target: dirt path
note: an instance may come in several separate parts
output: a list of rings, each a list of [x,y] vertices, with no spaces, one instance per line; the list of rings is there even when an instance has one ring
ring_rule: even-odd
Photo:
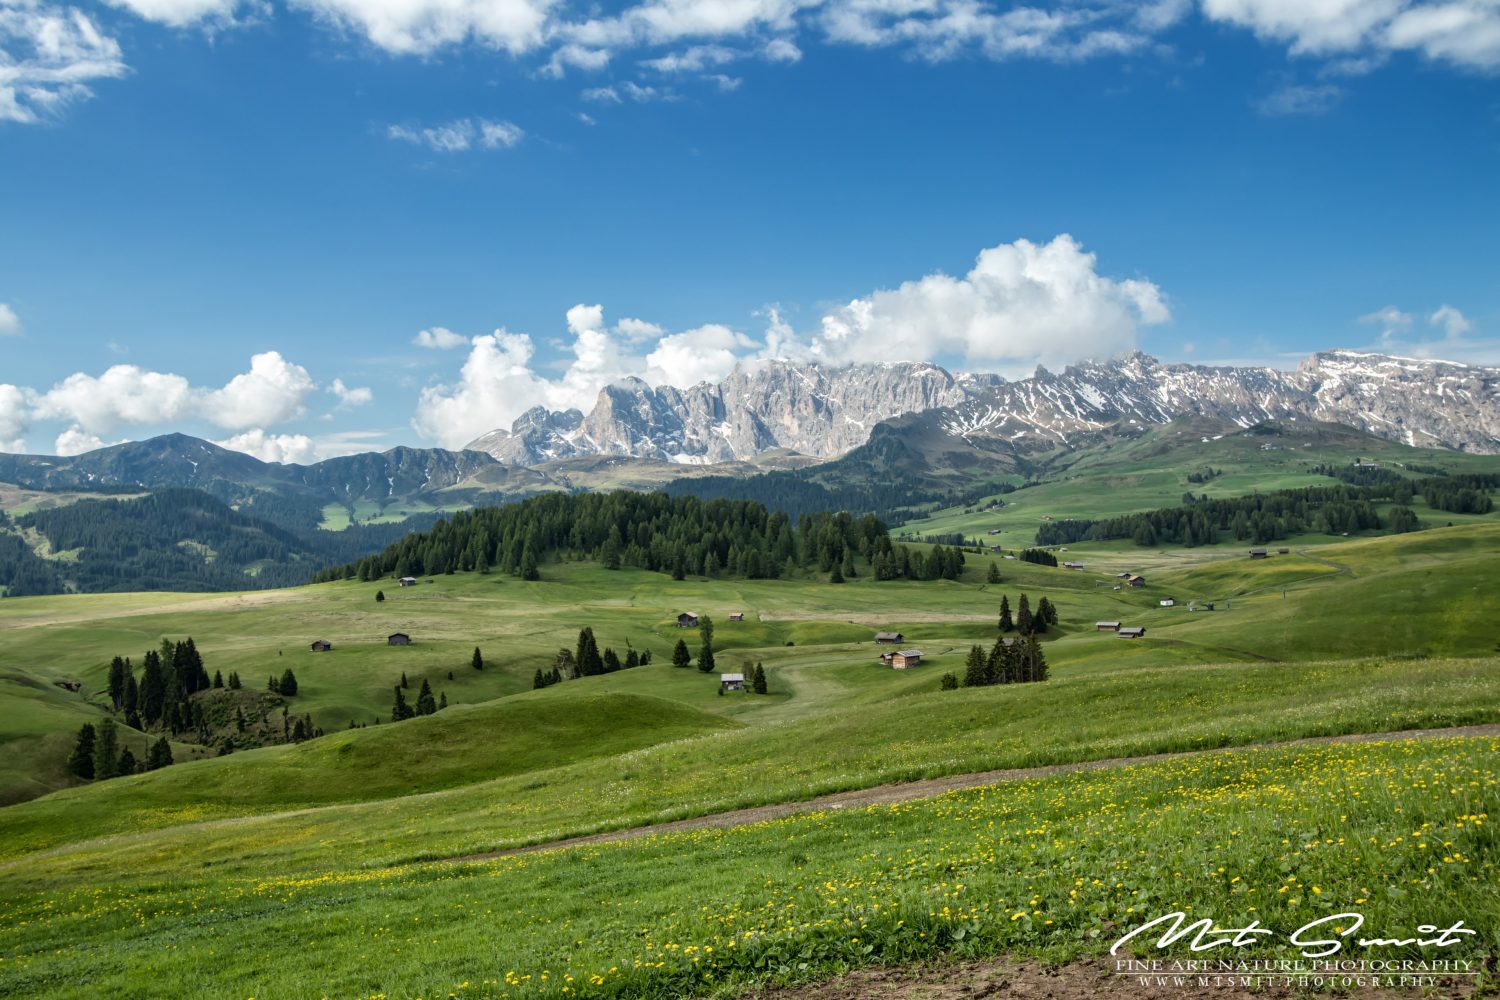
[[[1196,751],[1187,751],[1025,768],[1004,769],[889,784],[830,794],[806,800],[747,808],[668,822],[564,839],[525,847],[442,859],[450,863],[465,863],[589,844],[627,840],[696,829],[729,827],[755,823],[804,812],[830,809],[835,810],[901,802],[930,797],[947,791],[1064,773],[1108,769],[1189,757],[1270,748],[1367,742],[1397,739],[1500,736],[1500,723],[1442,729],[1428,729],[1307,738],[1275,743],[1263,743]]]

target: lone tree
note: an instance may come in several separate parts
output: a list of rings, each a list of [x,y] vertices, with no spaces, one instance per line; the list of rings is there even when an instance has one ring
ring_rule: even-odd
[[[280,694],[288,697],[297,695],[298,689],[298,683],[291,668],[286,668],[281,677],[277,688]]]
[[[92,724],[84,723],[79,732],[74,749],[67,761],[67,769],[78,778],[89,779],[94,778],[94,753],[96,741],[96,730]]]
[[[684,640],[679,638],[673,652],[672,659],[672,664],[674,667],[685,668],[691,665],[691,655]],[[1496,647],[1500,647],[1499,643]]]
[[[117,776],[119,764],[119,747],[117,730],[113,719],[105,718],[100,724],[93,754],[93,770],[95,779],[105,779]]]
[[[1001,578],[997,564],[992,560],[989,564],[986,580],[987,584],[997,584],[1001,583]]]
[[[705,613],[699,617],[699,626],[701,638],[701,644],[698,663],[698,669],[704,673],[712,673],[715,669],[715,664],[713,648],[713,624],[711,618]]]
[[[999,611],[998,627],[1003,632],[1009,632],[1014,630],[1015,626],[1012,616],[1011,610],[1007,596],[1002,595]]]
[[[959,687],[958,678],[951,672],[947,672],[942,675],[940,679],[940,690],[955,690]]]
[[[382,590],[377,590],[375,597],[376,602],[384,602],[386,598]]]
[[[752,688],[755,694],[766,695],[768,692],[766,676],[762,663],[757,662],[753,671]]]
[[[475,646],[471,660],[471,666],[477,671],[482,671],[484,668],[484,663],[480,648]]]

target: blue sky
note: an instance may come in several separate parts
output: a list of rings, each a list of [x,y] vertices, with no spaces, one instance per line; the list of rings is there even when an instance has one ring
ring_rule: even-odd
[[[303,460],[401,443],[457,446],[534,405],[586,407],[601,384],[628,374],[684,385],[772,355],[844,361],[919,359],[1013,375],[1139,347],[1167,360],[1288,365],[1314,350],[1348,346],[1500,364],[1500,3],[1495,0],[1087,0],[1030,6],[998,0],[656,0],[596,7],[553,0],[0,0],[0,449],[59,453],[181,429],[272,459]]]

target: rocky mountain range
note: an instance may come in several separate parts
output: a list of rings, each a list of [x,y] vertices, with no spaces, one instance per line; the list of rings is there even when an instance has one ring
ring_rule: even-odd
[[[652,387],[635,378],[604,388],[589,414],[532,409],[507,429],[492,431],[466,446],[510,465],[534,465],[569,456],[600,454],[699,464],[748,459],[775,448],[828,460],[865,443],[874,425],[903,413],[933,413],[956,439],[1003,438],[1021,452],[1049,450],[1121,422],[1155,424],[1197,414],[1245,426],[1269,419],[1307,419],[1346,425],[1406,444],[1500,454],[1500,369],[1345,351],[1315,353],[1290,373],[1270,368],[1165,364],[1139,352],[1107,362],[1087,362],[1054,373],[1039,367],[1032,377],[1011,382],[994,375],[953,374],[933,364],[897,362],[839,368],[779,361],[687,389]]]

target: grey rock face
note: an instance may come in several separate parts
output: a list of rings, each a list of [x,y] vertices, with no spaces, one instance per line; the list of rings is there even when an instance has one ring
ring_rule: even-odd
[[[822,458],[834,458],[865,442],[874,424],[904,413],[943,410],[943,430],[959,438],[978,434],[1008,440],[1025,450],[1067,446],[1071,437],[1120,422],[1159,423],[1195,413],[1247,426],[1268,419],[1306,418],[1347,425],[1408,444],[1500,454],[1500,369],[1341,351],[1314,354],[1291,373],[1268,368],[1164,364],[1139,352],[1109,361],[1068,366],[1060,375],[1041,368],[1030,378],[1009,383],[994,375],[952,374],[934,364],[897,362],[839,368],[779,361],[735,373],[717,385],[654,388],[635,378],[605,388],[588,415],[530,410],[507,431],[494,431],[466,446],[511,464],[528,464],[576,455],[603,454],[699,463],[744,460],[776,447]]]

